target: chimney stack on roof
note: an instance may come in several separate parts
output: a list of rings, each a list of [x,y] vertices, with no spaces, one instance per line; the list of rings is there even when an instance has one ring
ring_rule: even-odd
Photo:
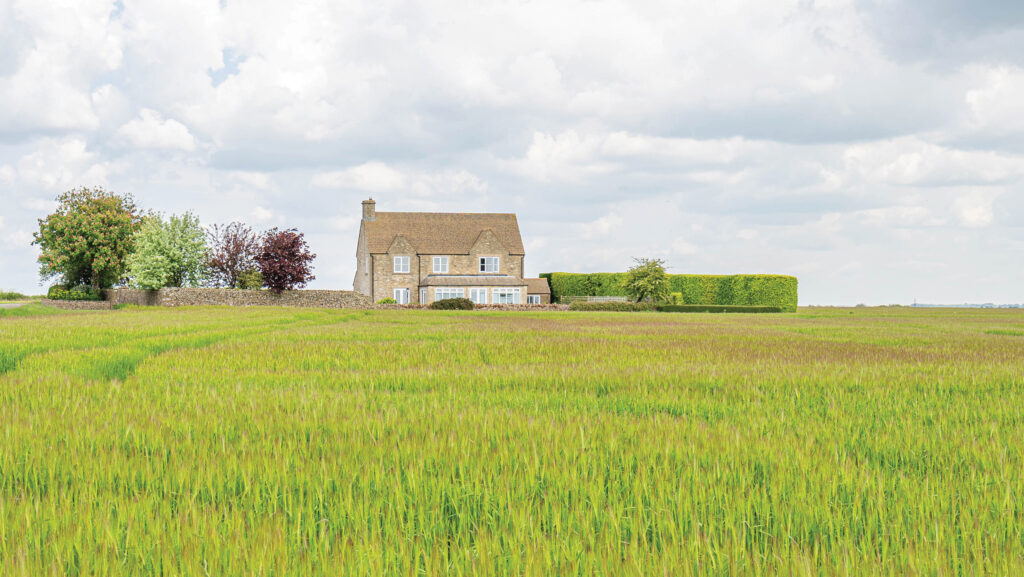
[[[375,201],[370,197],[369,199],[362,201],[362,216],[363,220],[368,221],[374,221],[376,217],[375,205]]]

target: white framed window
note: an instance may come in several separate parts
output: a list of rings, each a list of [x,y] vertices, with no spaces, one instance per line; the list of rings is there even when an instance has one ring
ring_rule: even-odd
[[[394,273],[410,273],[410,256],[393,256],[394,264]]]
[[[465,298],[465,288],[443,287],[439,288],[435,288],[434,301],[439,300],[457,298]]]
[[[433,273],[449,273],[449,260],[447,256],[433,256]]]
[[[499,272],[499,257],[479,257],[479,272],[484,273],[495,273]]]
[[[487,293],[487,288],[471,288],[469,292],[470,296],[470,300],[475,304],[488,304]]]
[[[409,304],[410,294],[410,289],[406,288],[395,288],[393,291],[393,297],[395,301],[399,304],[405,305]]]
[[[419,304],[425,304],[427,299],[427,289],[425,288],[420,288],[419,293]]]
[[[520,304],[521,289],[517,287],[515,288],[509,288],[504,287],[500,288],[495,288],[492,290],[493,304]]]
[[[541,304],[541,296],[539,295],[528,295],[527,298],[527,304]]]

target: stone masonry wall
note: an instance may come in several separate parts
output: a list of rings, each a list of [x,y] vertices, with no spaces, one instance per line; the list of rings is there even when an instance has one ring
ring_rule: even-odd
[[[81,301],[59,300],[42,299],[41,304],[47,305],[66,310],[110,310],[112,306],[111,302],[101,301]]]
[[[279,294],[267,291],[209,288],[166,288],[156,291],[146,291],[131,289],[117,289],[104,292],[108,307],[112,304],[129,304],[172,307],[183,306],[225,305],[232,306],[279,306],[333,308],[354,308],[361,309],[376,308],[367,296],[351,291],[313,290],[285,291]]]

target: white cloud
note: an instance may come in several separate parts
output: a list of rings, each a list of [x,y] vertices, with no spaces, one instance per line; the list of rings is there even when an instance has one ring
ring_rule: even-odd
[[[271,220],[275,217],[275,213],[271,210],[261,206],[256,206],[250,213],[253,220],[258,223],[265,223]]]
[[[620,228],[623,223],[623,218],[619,215],[615,213],[609,213],[590,222],[586,223],[582,223],[574,225],[577,236],[585,240],[592,240],[607,237]]]
[[[52,199],[29,198],[22,202],[22,206],[27,209],[34,212],[44,212],[48,213],[56,209],[58,205],[57,201]]]
[[[407,179],[403,173],[381,162],[374,161],[343,170],[321,173],[314,176],[312,180],[313,185],[321,188],[346,189],[355,190],[373,193],[396,192],[405,189],[407,185]]]
[[[976,228],[987,227],[993,223],[993,195],[982,191],[974,191],[956,198],[953,203],[953,212],[960,224],[966,227]]]
[[[5,35],[17,30],[29,35],[31,41],[18,52],[17,69],[9,76],[0,76],[0,126],[16,129],[87,130],[99,128],[99,120],[93,109],[90,94],[91,76],[115,70],[122,63],[122,45],[119,24],[110,18],[114,3],[108,0],[85,0],[73,2],[38,2],[30,0],[16,0],[11,6],[12,20],[6,24]]]
[[[930,210],[923,206],[894,206],[882,208],[864,210],[855,212],[854,216],[867,226],[896,227],[937,226],[945,223],[942,219],[935,218]]]
[[[432,173],[415,170],[399,170],[381,162],[374,161],[342,170],[315,174],[310,181],[313,186],[344,191],[358,191],[371,194],[401,193],[423,199],[440,196],[450,198],[486,192],[488,187],[487,183],[475,175],[465,170],[446,170]]]
[[[573,181],[610,172],[615,169],[615,165],[601,160],[599,155],[602,137],[592,135],[582,136],[573,129],[554,136],[540,132],[535,132],[531,143],[524,157],[500,163],[506,168],[525,177],[543,182],[556,181]]]
[[[1021,96],[1024,92],[1024,69],[1014,66],[1004,65],[1002,66],[976,66],[971,68],[969,72],[978,86],[967,91],[964,98],[968,113],[968,124],[971,130],[1000,134],[1013,133],[1024,131],[1024,117],[1021,113]]]
[[[16,230],[2,236],[4,243],[11,249],[18,251],[24,251],[30,248],[33,238],[32,234],[24,230]]]
[[[22,156],[18,162],[18,179],[28,186],[49,191],[59,191],[78,186],[106,186],[108,174],[112,168],[110,163],[98,161],[98,154],[89,151],[85,140],[78,137],[69,137],[60,139],[43,139],[34,152]]]
[[[9,185],[13,183],[16,177],[16,173],[14,169],[9,165],[3,164],[5,165],[0,165],[0,184],[5,185]]]
[[[229,176],[237,183],[246,187],[261,190],[269,190],[275,187],[271,175],[264,173],[249,171],[232,171]]]
[[[671,246],[674,253],[678,255],[692,255],[700,253],[700,248],[683,237],[677,237],[672,242]]]
[[[898,139],[855,145],[846,149],[844,157],[846,171],[870,183],[880,183],[923,186],[930,185],[993,184],[1020,178],[1024,173],[1024,156],[1012,155],[986,150],[959,150],[934,144],[917,137],[907,137]]]
[[[150,109],[143,109],[137,118],[121,126],[116,135],[136,147],[150,149],[165,149],[191,151],[196,148],[196,142],[186,126],[173,119],[163,119],[158,111]]]

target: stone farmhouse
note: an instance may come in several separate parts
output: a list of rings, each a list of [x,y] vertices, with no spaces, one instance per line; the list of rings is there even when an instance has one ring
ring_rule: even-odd
[[[371,297],[374,302],[391,297],[401,304],[428,304],[436,300],[451,298],[468,298],[477,304],[545,304],[551,302],[547,279],[523,278],[525,252],[515,213],[463,213],[377,212],[374,199],[362,201],[362,214],[357,247],[357,267],[354,283],[354,291]]]

